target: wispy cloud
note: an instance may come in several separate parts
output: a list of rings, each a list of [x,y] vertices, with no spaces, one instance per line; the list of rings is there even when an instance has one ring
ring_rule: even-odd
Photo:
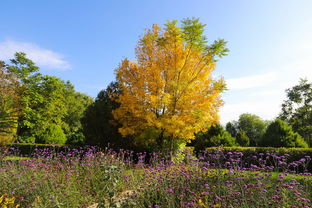
[[[70,64],[65,60],[64,61],[64,56],[51,50],[45,49],[33,43],[21,42],[19,42],[11,40],[7,40],[3,42],[0,42],[0,60],[8,60],[14,57],[15,52],[22,52],[26,53],[27,57],[34,61],[37,65],[44,67],[46,67],[52,69],[59,69],[66,70],[71,68]]]
[[[228,89],[231,90],[237,90],[254,88],[266,86],[271,83],[275,81],[277,77],[276,74],[277,73],[271,72],[267,73],[258,75],[249,76],[237,78],[229,79],[226,81]]]

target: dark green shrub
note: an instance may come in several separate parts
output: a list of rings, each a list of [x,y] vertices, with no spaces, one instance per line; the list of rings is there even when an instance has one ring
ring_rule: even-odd
[[[309,146],[308,145],[301,136],[297,133],[293,132],[291,127],[285,122],[279,119],[277,119],[269,125],[262,139],[262,145],[264,146],[279,147],[299,147],[306,148]]]
[[[195,145],[194,146],[196,151],[203,150],[207,147],[220,146],[233,146],[237,145],[235,140],[221,125],[217,124],[218,125],[211,126],[208,131],[204,133],[202,132],[196,134],[194,143]]]
[[[66,142],[66,144],[77,145],[81,145],[85,144],[85,137],[83,133],[81,132],[76,132],[78,133],[74,133],[69,136]]]

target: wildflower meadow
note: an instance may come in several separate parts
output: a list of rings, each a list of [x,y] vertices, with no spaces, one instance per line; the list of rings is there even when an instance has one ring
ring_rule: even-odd
[[[200,207],[223,207],[227,208],[246,207],[311,207],[312,193],[312,174],[306,168],[311,161],[311,156],[306,156],[297,161],[289,163],[287,159],[289,155],[278,156],[272,151],[252,155],[253,160],[246,162],[242,159],[244,154],[240,152],[227,152],[220,148],[200,152],[196,158],[191,149],[180,152],[169,160],[158,153],[136,153],[129,151],[121,150],[117,152],[109,149],[103,150],[91,146],[83,148],[68,148],[58,152],[46,149],[36,149],[29,155],[18,158],[18,150],[12,148],[5,151],[0,162],[0,193],[5,194],[2,198],[14,197],[14,203],[6,207],[32,207],[36,208],[51,207],[136,207],[140,208],[147,207],[151,208]]]

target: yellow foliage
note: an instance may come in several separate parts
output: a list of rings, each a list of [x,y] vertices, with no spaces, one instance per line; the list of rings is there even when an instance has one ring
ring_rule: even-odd
[[[11,197],[11,198],[7,196],[9,195],[5,194],[1,196],[0,199],[0,208],[18,208],[21,206],[17,204],[16,206],[15,203],[15,197]]]
[[[215,68],[216,62],[212,53],[205,53],[203,47],[198,47],[192,42],[186,42],[182,37],[183,35],[179,27],[174,24],[168,24],[166,28],[162,29],[156,25],[149,29],[140,40],[136,49],[136,54],[137,60],[131,61],[124,59],[116,71],[117,80],[122,93],[114,98],[120,103],[120,107],[113,111],[114,118],[121,124],[120,133],[124,135],[135,134],[141,133],[146,129],[153,127],[162,130],[165,135],[174,138],[178,137],[188,139],[194,138],[194,133],[208,129],[210,125],[219,121],[218,110],[223,103],[220,97],[221,92],[225,89],[225,84],[222,78],[217,80],[212,78],[212,73]]]
[[[0,61],[0,145],[5,144],[11,142],[15,135],[17,127],[17,123],[19,112],[19,88],[18,84],[17,79],[13,74],[9,72],[3,62]]]

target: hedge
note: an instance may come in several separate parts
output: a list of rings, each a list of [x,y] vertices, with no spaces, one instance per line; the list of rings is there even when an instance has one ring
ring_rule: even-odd
[[[17,154],[16,153],[20,156],[29,156],[36,150],[46,150],[56,152],[67,151],[71,148],[73,148],[73,146],[64,145],[50,144],[45,144],[27,143],[13,143],[7,145],[13,154]]]
[[[312,148],[285,148],[263,147],[210,147],[205,149],[206,154],[220,152],[225,156],[234,152],[242,152],[241,159],[244,162],[242,166],[246,166],[251,164],[255,164],[259,163],[259,159],[271,155],[268,159],[271,163],[275,163],[278,161],[272,161],[277,159],[287,163],[287,165],[292,165],[294,162],[298,164],[301,159],[301,164],[307,167],[301,167],[297,169],[302,172],[305,169],[311,173],[312,173],[312,160],[311,162],[312,154]],[[303,164],[302,159],[306,160]],[[197,156],[201,154],[196,153]],[[274,157],[275,154],[278,157]],[[263,156],[260,157],[259,154]],[[222,157],[225,159],[227,157]]]

